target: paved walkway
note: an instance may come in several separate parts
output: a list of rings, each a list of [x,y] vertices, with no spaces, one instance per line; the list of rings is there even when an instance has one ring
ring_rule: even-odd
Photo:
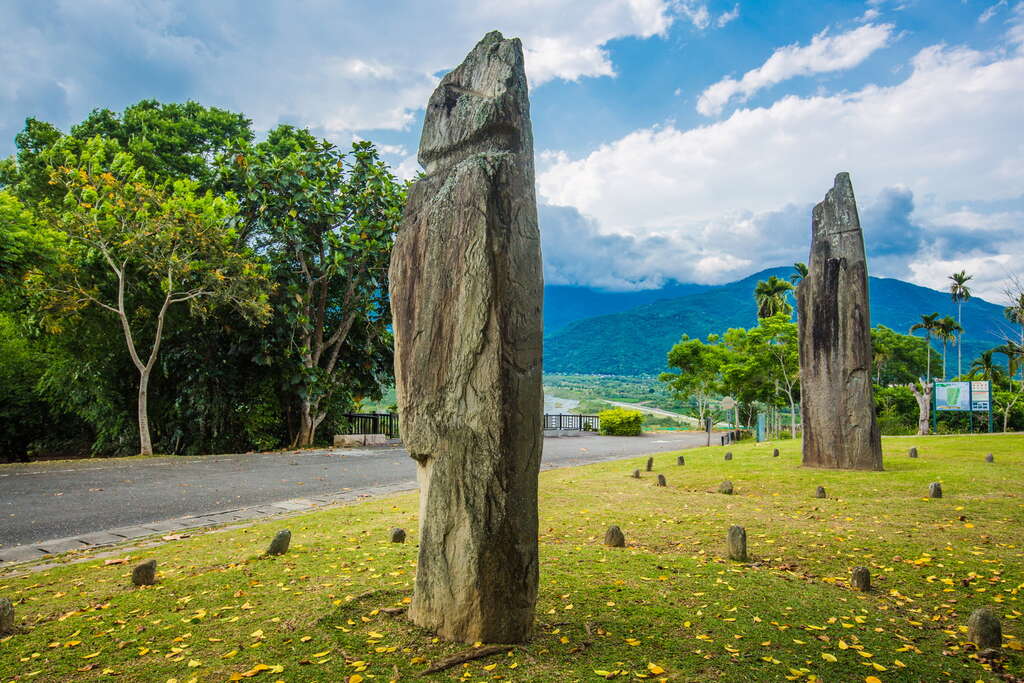
[[[0,566],[43,558],[55,554],[187,529],[282,514],[415,488],[415,464],[401,447],[314,450],[257,454],[180,457],[128,458],[0,465]],[[652,434],[639,437],[603,437],[587,433],[577,437],[545,438],[542,468],[565,467],[705,445],[703,433]]]

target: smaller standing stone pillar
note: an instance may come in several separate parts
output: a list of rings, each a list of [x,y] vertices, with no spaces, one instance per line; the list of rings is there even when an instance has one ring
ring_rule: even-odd
[[[1002,634],[1001,623],[993,610],[988,607],[982,607],[973,612],[968,621],[968,639],[976,645],[979,651],[1002,648]]]
[[[612,525],[606,532],[604,540],[604,545],[611,547],[625,547],[625,540],[624,535],[620,528],[616,525]]]
[[[871,590],[870,571],[865,567],[857,567],[852,570],[851,583],[855,590],[863,592],[867,592]]]
[[[741,562],[748,562],[746,530],[742,526],[734,525],[729,528],[727,537],[729,558],[734,561]]]

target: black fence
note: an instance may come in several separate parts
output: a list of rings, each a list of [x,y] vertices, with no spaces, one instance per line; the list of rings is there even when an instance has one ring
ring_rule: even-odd
[[[346,434],[383,434],[392,439],[399,438],[399,419],[396,413],[361,413],[357,414],[344,414],[346,423],[341,425]]]
[[[592,415],[562,414],[544,414],[544,430],[558,430],[599,431],[600,425],[600,416]]]
[[[750,436],[749,430],[731,430],[721,435],[721,445],[727,445]]]

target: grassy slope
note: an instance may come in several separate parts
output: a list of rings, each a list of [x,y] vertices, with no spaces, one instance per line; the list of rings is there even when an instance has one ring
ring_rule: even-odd
[[[825,680],[996,680],[971,654],[961,628],[972,608],[995,605],[1012,644],[1024,639],[1020,590],[1024,585],[1024,436],[979,436],[886,440],[886,473],[816,471],[799,468],[798,443],[781,441],[782,458],[771,458],[771,445],[731,446],[736,459],[725,463],[721,447],[686,452],[686,466],[677,467],[674,454],[655,455],[656,471],[667,475],[669,487],[655,488],[652,473],[637,481],[626,476],[643,458],[542,473],[542,575],[536,639],[523,648],[433,676],[435,680],[599,681],[596,671],[629,670],[618,678],[628,681],[654,663],[668,672],[655,677],[668,680],[779,680],[817,676]],[[127,588],[129,567],[96,560],[19,578],[0,578],[0,594],[14,598],[23,633],[0,640],[0,681],[104,678],[104,671],[129,681],[222,681],[261,664],[284,669],[254,673],[254,681],[338,681],[354,674],[375,681],[411,678],[439,657],[466,647],[432,641],[431,635],[377,609],[401,604],[411,595],[416,533],[405,546],[384,542],[390,526],[415,529],[416,495],[407,494],[218,533],[208,533],[132,554],[132,562],[155,556],[160,563],[160,584],[140,591]],[[754,563],[742,566],[722,559],[725,531],[736,523],[746,526]],[[293,550],[283,558],[258,558],[276,528],[293,529]],[[846,586],[851,566],[870,567],[878,590],[865,596]],[[624,549],[604,548],[599,541],[610,523],[621,524],[629,545]],[[1024,671],[1022,653],[1011,650],[1005,666],[1019,677]],[[942,481],[946,499],[923,499],[930,481]],[[725,477],[735,482],[736,496],[713,493]],[[829,500],[811,498],[816,485],[827,487]],[[904,456],[911,443],[922,449],[916,461]],[[995,464],[982,462],[986,452],[995,452]]]

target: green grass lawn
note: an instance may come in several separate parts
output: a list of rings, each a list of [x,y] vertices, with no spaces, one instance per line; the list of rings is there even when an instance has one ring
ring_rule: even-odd
[[[646,457],[548,472],[541,474],[541,585],[535,637],[525,646],[432,675],[434,680],[511,681],[663,680],[994,681],[1024,676],[1024,615],[1024,436],[982,436],[885,439],[885,473],[808,470],[799,467],[799,441],[685,451],[686,465],[676,466],[676,453],[655,455],[655,471],[636,481],[628,476]],[[416,559],[416,494],[404,494],[227,531],[202,533],[147,550],[122,553],[130,564],[107,564],[102,558],[15,578],[0,578],[0,595],[15,600],[20,633],[0,639],[0,680],[226,681],[387,681],[415,679],[433,662],[469,646],[440,642],[392,612],[410,599]],[[991,665],[979,660],[965,638],[967,615],[982,605],[992,605],[1003,620],[1007,655]],[[724,559],[725,534],[733,523],[746,526],[752,562],[740,565]],[[159,561],[159,584],[135,590],[129,580],[131,565],[151,557]],[[276,530],[287,527],[293,531],[292,550],[279,558],[259,557]],[[874,592],[854,593],[848,584],[851,567],[870,567]],[[600,543],[608,524],[621,525],[628,547],[607,549]],[[410,531],[406,545],[388,544],[387,531],[397,525]],[[928,483],[941,481],[945,498],[927,499]],[[735,484],[733,497],[714,492],[724,478]],[[666,474],[668,488],[653,486],[656,473]],[[827,488],[827,500],[812,497],[818,484]],[[907,447],[917,444],[921,458],[906,458]]]

